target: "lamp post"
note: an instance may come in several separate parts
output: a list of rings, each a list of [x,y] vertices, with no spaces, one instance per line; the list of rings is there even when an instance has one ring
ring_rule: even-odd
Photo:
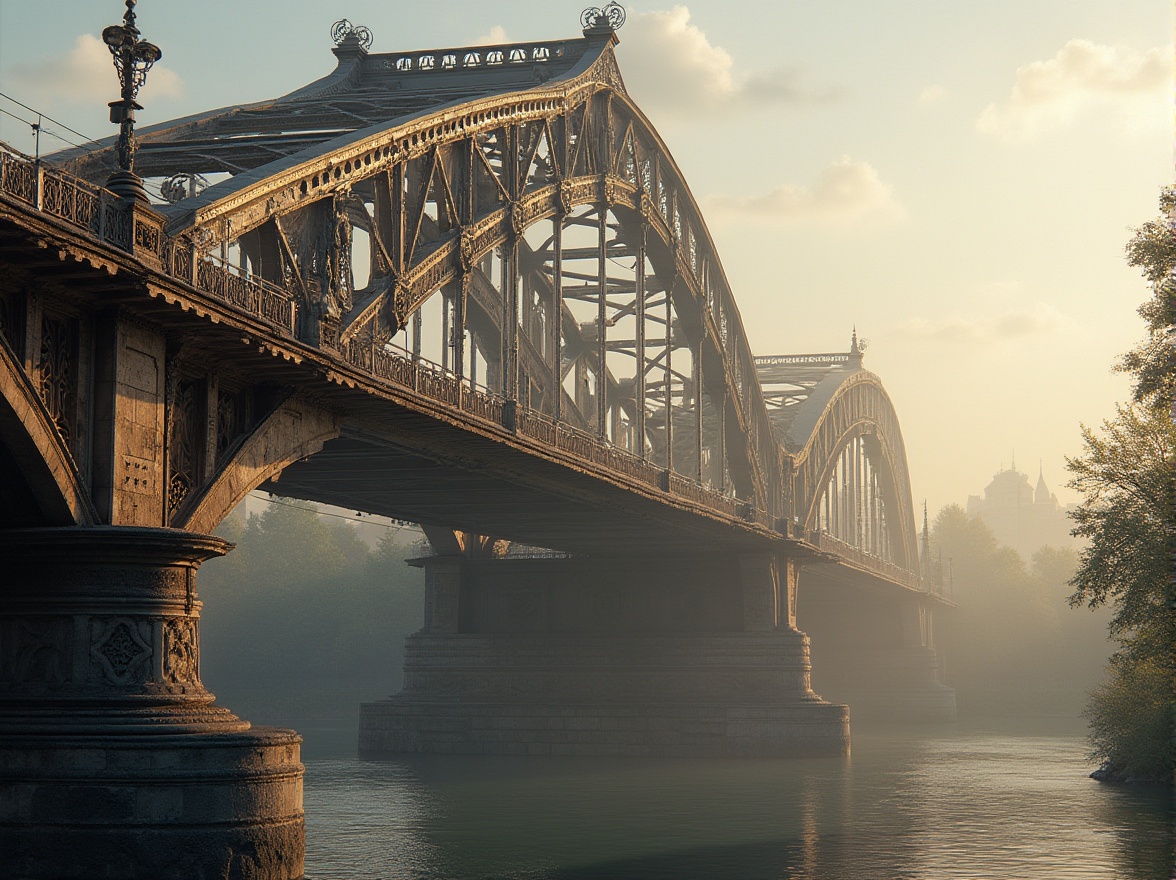
[[[163,55],[158,47],[140,38],[140,32],[135,25],[135,0],[126,0],[126,11],[121,25],[107,26],[102,33],[102,39],[110,50],[121,85],[121,100],[110,103],[110,122],[121,125],[116,150],[119,170],[113,173],[107,181],[107,188],[125,199],[148,203],[148,197],[141,180],[133,171],[134,152],[136,148],[134,132],[135,110],[144,109],[134,99],[144,83],[149,70]]]

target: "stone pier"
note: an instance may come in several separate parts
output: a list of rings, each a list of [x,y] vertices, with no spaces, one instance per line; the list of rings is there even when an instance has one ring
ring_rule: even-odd
[[[956,697],[954,689],[944,684],[944,658],[935,627],[935,612],[943,603],[931,603],[925,595],[894,596],[851,591],[814,567],[803,570],[798,604],[800,623],[811,636],[815,686],[832,699],[848,703],[859,720],[924,723],[956,721]]]
[[[194,573],[201,562],[232,547],[218,538],[165,529],[126,527],[13,529],[0,534],[0,877],[153,880],[295,880],[302,877],[304,848],[300,737],[292,731],[253,727],[217,705],[200,681],[199,612]]]
[[[810,690],[808,642],[788,611],[795,596],[795,568],[789,559],[766,555],[740,558],[718,555],[693,558],[608,558],[478,559],[460,556],[437,556],[418,561],[427,575],[425,628],[407,640],[404,691],[388,699],[361,706],[360,753],[369,758],[403,751],[533,755],[844,755],[849,751],[848,711],[821,699]]]

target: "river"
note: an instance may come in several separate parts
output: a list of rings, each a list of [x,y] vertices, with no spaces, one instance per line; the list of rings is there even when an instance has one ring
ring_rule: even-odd
[[[1092,782],[1080,722],[1065,720],[1001,721],[903,730],[855,725],[852,758],[804,759],[596,759],[415,756],[380,762],[357,762],[349,731],[306,731],[307,877],[316,880],[395,878],[562,880],[744,880],[964,880],[1168,880],[1172,866],[1172,796],[1163,788],[1131,790]]]

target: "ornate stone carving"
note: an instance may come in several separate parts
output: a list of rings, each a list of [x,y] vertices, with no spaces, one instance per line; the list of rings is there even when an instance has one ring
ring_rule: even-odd
[[[45,314],[42,319],[40,356],[38,361],[39,387],[42,399],[65,443],[70,446],[75,438],[76,428],[76,331],[69,320],[61,319]]]
[[[0,680],[22,684],[59,685],[65,683],[68,679],[71,634],[70,619],[66,617],[12,619],[0,632],[4,642],[3,663],[0,667]]]
[[[177,618],[163,622],[163,675],[166,682],[174,684],[198,683],[199,679],[199,665],[198,632],[196,620],[189,618]]]
[[[616,179],[610,175],[604,176],[603,187],[603,192],[604,202],[606,206],[612,206],[617,204],[619,197],[619,190]]]
[[[181,380],[177,382],[173,403],[169,457],[168,512],[174,512],[197,485],[199,479],[202,421],[199,414],[200,408],[198,390],[200,383],[195,380]]]
[[[526,223],[527,219],[525,206],[520,202],[514,202],[511,208],[510,215],[510,226],[512,235],[517,238],[522,235],[526,228]]]
[[[475,235],[473,230],[469,227],[463,227],[460,234],[459,249],[459,258],[461,269],[463,274],[468,274],[473,269],[475,246]]]
[[[217,393],[216,435],[216,454],[218,463],[227,451],[245,430],[244,393],[220,388]]]
[[[91,655],[106,681],[117,686],[141,683],[147,679],[149,673],[148,662],[152,655],[152,648],[148,640],[150,636],[145,637],[133,618],[120,617],[108,619],[93,618],[91,622],[92,638]]]

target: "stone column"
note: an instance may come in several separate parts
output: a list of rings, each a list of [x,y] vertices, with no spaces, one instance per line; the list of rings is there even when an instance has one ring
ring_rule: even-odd
[[[744,630],[748,632],[762,632],[775,630],[779,623],[779,587],[778,576],[773,557],[769,554],[741,555],[738,560],[742,585],[744,620]]]
[[[425,570],[425,611],[424,632],[432,634],[455,634],[459,631],[462,560],[461,556],[438,556],[426,558],[422,564]]]
[[[13,529],[0,532],[0,876],[28,878],[245,878],[293,880],[303,874],[304,839],[299,738],[293,731],[253,727],[217,705],[200,680],[199,612],[194,576],[201,561],[225,553],[233,545],[214,537],[147,527]]]

